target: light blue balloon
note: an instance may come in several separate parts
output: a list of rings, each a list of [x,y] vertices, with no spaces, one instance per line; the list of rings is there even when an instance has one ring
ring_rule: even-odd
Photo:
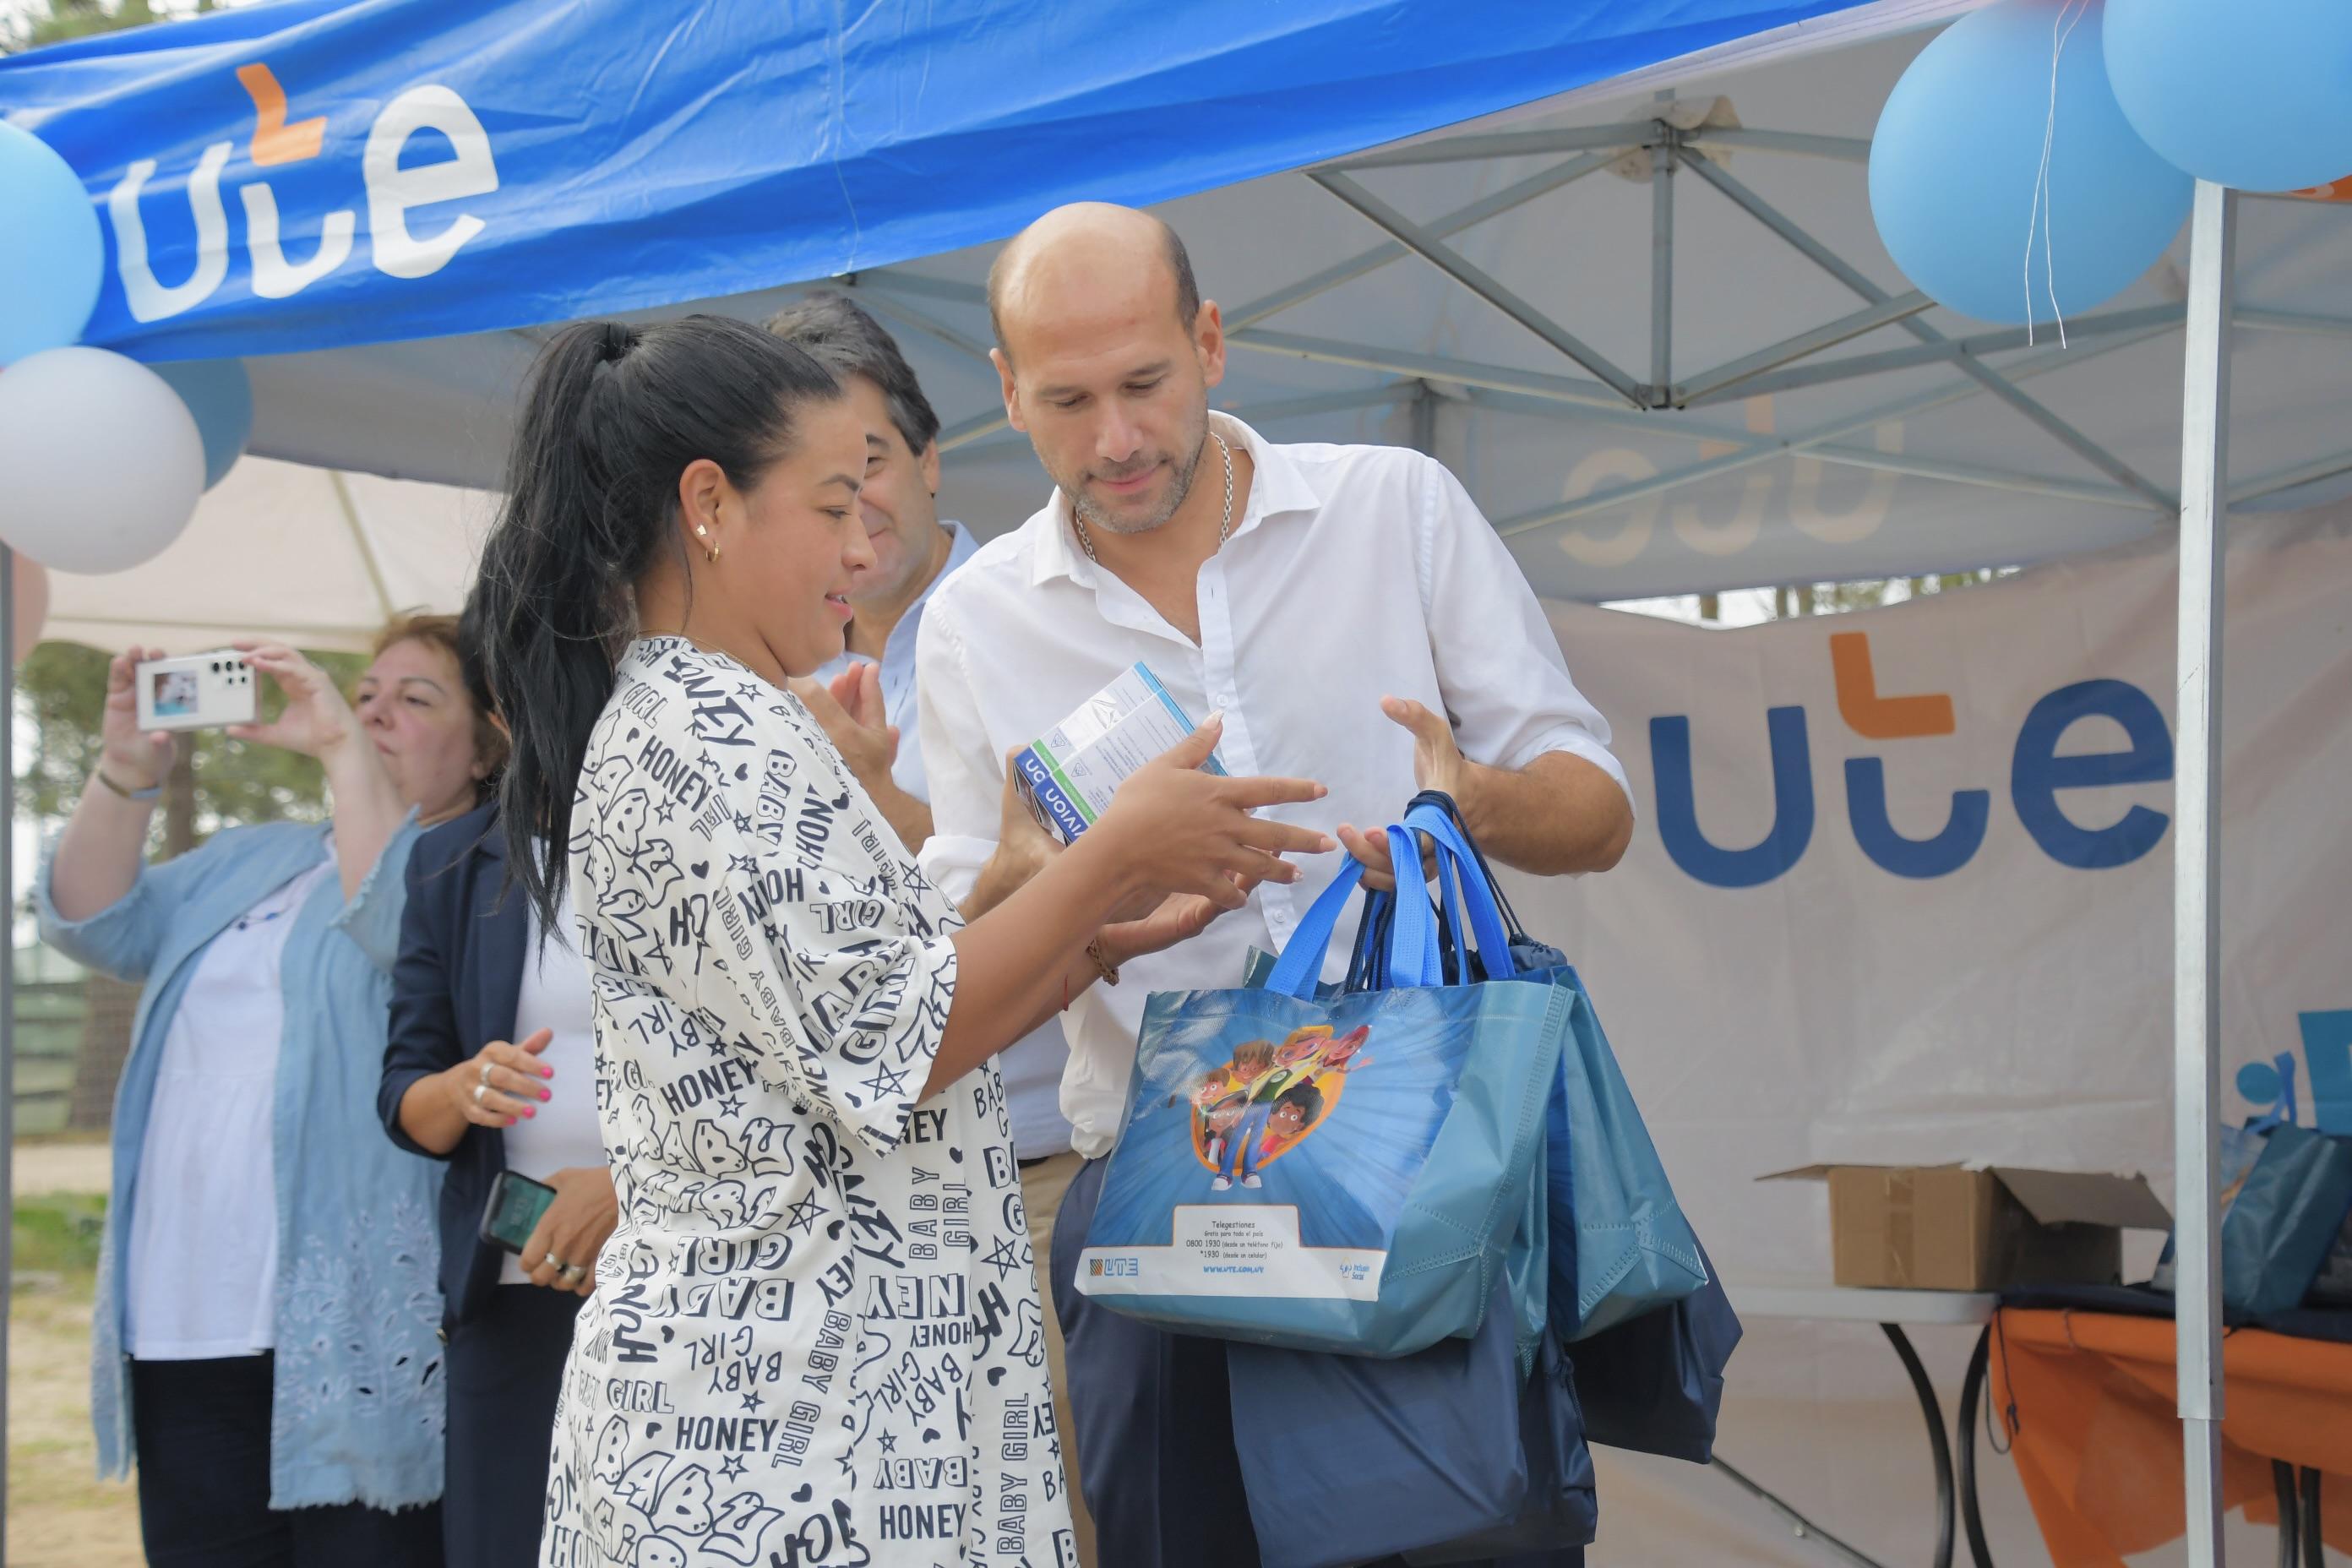
[[[2320,185],[2352,173],[2352,3],[2329,0],[2107,0],[2104,53],[2114,92],[2135,129],[2159,154],[2197,177],[2247,191],[2280,191]]]
[[[254,416],[253,397],[248,376],[240,360],[165,362],[148,366],[177,393],[194,416],[204,447],[206,490],[216,485],[243,453],[250,437]]]
[[[103,277],[105,249],[96,212],[79,176],[58,153],[29,132],[0,120],[0,366],[37,353],[79,342],[95,306]]]
[[[1879,119],[1869,163],[1869,190],[1877,229],[1894,261],[1918,289],[1949,309],[1991,322],[2053,321],[2054,314],[2081,315],[2117,295],[2154,266],[2184,221],[2193,201],[2193,181],[2153,152],[2126,121],[2105,79],[2098,8],[2065,7],[2074,23],[2057,56],[2054,127],[2051,127],[2053,33],[2063,16],[2059,0],[2002,0],[1960,19],[1927,46],[1897,82]],[[2050,131],[2047,270],[2034,198],[2047,127]]]

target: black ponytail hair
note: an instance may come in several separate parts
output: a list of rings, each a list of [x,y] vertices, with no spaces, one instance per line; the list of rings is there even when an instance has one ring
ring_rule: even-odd
[[[616,660],[636,631],[634,588],[666,544],[684,553],[677,513],[678,477],[698,458],[715,461],[738,489],[748,489],[790,449],[798,410],[845,395],[838,381],[809,354],[746,323],[709,314],[645,326],[594,321],[566,327],[551,341],[534,369],[509,464],[505,501],[484,551],[476,593],[487,687],[500,696],[513,746],[499,788],[509,877],[520,882],[544,931],[553,927],[565,879],[574,796],[591,734],[614,689]]]

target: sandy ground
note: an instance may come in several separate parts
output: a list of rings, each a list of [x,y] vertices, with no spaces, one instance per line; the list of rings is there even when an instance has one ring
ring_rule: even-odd
[[[21,1568],[133,1568],[142,1563],[134,1492],[127,1482],[98,1483],[89,1415],[89,1341],[91,1309],[90,1279],[82,1275],[31,1277],[11,1294],[9,1322],[6,1562]],[[103,1143],[44,1142],[16,1148],[14,1163],[17,1194],[105,1192],[109,1158]]]
[[[109,1189],[110,1164],[109,1145],[101,1140],[77,1140],[71,1142],[45,1140],[15,1146],[13,1168],[16,1194],[19,1196],[52,1193],[105,1194]]]

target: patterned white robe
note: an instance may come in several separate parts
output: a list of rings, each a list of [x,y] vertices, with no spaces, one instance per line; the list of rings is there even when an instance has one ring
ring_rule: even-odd
[[[622,1212],[575,1331],[558,1415],[541,1562],[549,1568],[835,1568],[1075,1563],[1033,1268],[1001,1082],[992,1062],[919,1106],[956,985],[955,910],[927,881],[803,705],[730,660],[675,638],[632,646],[587,754],[575,810],[570,868],[595,994],[597,1100]]]

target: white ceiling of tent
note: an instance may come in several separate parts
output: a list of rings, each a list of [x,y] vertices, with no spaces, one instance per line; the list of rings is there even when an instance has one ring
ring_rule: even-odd
[[[2026,562],[2110,545],[2170,525],[2165,500],[2178,481],[2183,248],[2095,317],[2028,348],[1935,308],[1899,321],[1907,287],[1875,238],[1859,155],[1887,91],[1926,36],[1917,32],[1728,69],[1687,64],[1436,135],[1340,167],[1271,177],[1167,205],[1203,283],[1237,331],[1221,402],[1285,440],[1386,440],[1425,445],[1460,473],[1545,595],[1595,599]],[[2352,206],[2260,199],[2242,203],[2232,476],[2242,500],[2306,505],[2343,487],[2352,457],[2341,414],[2352,387]],[[462,484],[495,484],[519,383],[543,329],[251,360],[258,408],[254,450],[299,461]],[[1003,428],[979,289],[992,246],[858,276],[850,286],[898,331],[950,430],[944,504],[985,536],[1014,526],[1043,500],[1045,481],[1024,439]],[[1664,377],[1653,369],[1657,188],[1588,146],[1594,129],[1669,113],[1653,96],[1664,82],[1687,118],[1720,97],[1742,130],[1698,132],[1671,180],[1671,350]],[[1776,366],[1686,408],[1636,408],[1577,361],[1691,393],[1752,355]],[[1376,220],[1421,231],[1489,198],[1504,211],[1441,239],[1457,277],[1391,243]],[[1269,313],[1259,309],[1338,265],[1385,246],[1388,260]],[[1801,385],[1826,361],[1889,356],[1899,368]],[[701,306],[756,318],[800,290],[788,287]],[[1766,350],[1833,322],[1828,353],[1797,360]],[[1522,303],[1518,320],[1459,280],[1465,268]],[[1876,9],[1876,24],[1966,8],[1945,0]],[[1966,365],[1920,337],[1972,339]]]
[[[407,609],[454,610],[460,603],[495,498],[481,492],[247,457],[205,497],[186,531],[158,557],[129,572],[100,577],[52,573],[44,636],[116,651],[133,646],[158,647],[171,653],[201,651],[248,635],[285,638],[305,648],[363,651],[390,616]]]

